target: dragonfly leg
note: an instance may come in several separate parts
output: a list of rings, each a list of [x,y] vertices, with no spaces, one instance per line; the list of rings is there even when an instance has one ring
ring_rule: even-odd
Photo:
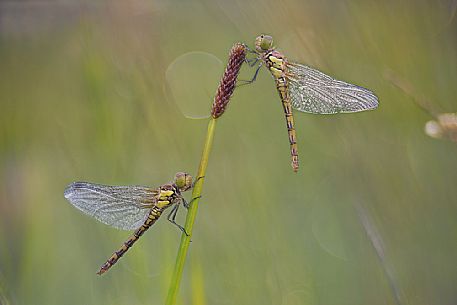
[[[199,180],[204,178],[204,176],[199,176],[199,178],[198,176],[192,184],[191,188],[195,188],[194,187]]]
[[[252,79],[250,80],[239,80],[239,82],[243,82],[241,84],[237,84],[237,87],[241,87],[240,86],[249,84],[253,83],[256,79],[260,70],[260,69],[263,64],[262,61],[258,66]]]
[[[167,218],[171,223],[175,225],[184,233],[188,236],[190,235],[186,232],[185,228],[180,225],[176,223],[175,219],[177,214],[177,212],[179,208],[179,204],[176,204],[172,209]]]
[[[249,48],[247,45],[244,45],[245,48],[249,53],[258,54],[258,52]]]
[[[203,198],[202,197],[201,195],[193,198],[192,198],[190,202],[187,202],[183,197],[183,204],[186,209],[188,209],[193,202],[194,201],[197,199]]]
[[[258,63],[259,59],[258,57],[250,59],[245,59],[245,62],[251,67],[253,67]]]

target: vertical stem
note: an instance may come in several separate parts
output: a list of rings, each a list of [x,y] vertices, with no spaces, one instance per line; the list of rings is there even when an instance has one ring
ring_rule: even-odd
[[[237,42],[232,48],[229,55],[229,60],[221,80],[214,99],[211,111],[212,118],[209,121],[206,138],[195,185],[193,189],[192,196],[193,201],[188,211],[185,226],[185,230],[190,235],[182,234],[181,241],[167,298],[166,305],[175,305],[185,261],[192,235],[192,232],[197,212],[203,184],[213,140],[216,121],[225,111],[236,86],[236,82],[241,66],[245,62],[246,52],[246,46]]]
[[[190,235],[182,234],[180,246],[179,248],[174,271],[172,275],[171,282],[166,302],[166,305],[173,305],[175,304],[182,276],[184,265],[192,235],[193,227],[198,209],[199,199],[198,199],[201,194],[209,157],[213,141],[216,119],[211,118],[208,125],[207,134],[196,180],[201,177],[196,183],[193,189],[192,198],[197,198],[192,203],[188,211],[185,224],[185,230]]]

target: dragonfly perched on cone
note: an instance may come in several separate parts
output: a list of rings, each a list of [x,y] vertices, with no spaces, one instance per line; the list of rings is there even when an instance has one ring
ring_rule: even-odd
[[[304,112],[315,114],[329,114],[362,112],[360,111],[371,110],[378,108],[378,99],[374,93],[367,89],[362,87],[337,80],[319,71],[307,66],[289,61],[283,54],[276,50],[273,44],[273,38],[268,35],[259,35],[255,41],[255,50],[249,50],[255,54],[255,58],[246,60],[252,66],[260,62],[252,80],[245,82],[250,84],[255,80],[262,65],[265,65],[272,75],[275,80],[277,89],[281,99],[285,115],[289,138],[292,162],[291,163],[293,170],[297,173],[299,167],[298,156],[298,150],[292,108]]]
[[[168,220],[180,228],[180,230],[187,234],[184,228],[175,222],[175,220],[178,209],[181,203],[188,209],[189,203],[184,198],[182,193],[192,188],[197,180],[192,183],[192,178],[188,173],[178,172],[173,181],[162,185],[157,188],[151,188],[143,186],[110,186],[84,182],[75,182],[67,186],[64,192],[64,196],[74,207],[104,223],[118,229],[135,231],[111,257],[105,262],[97,273],[101,275],[110,269],[128,250],[140,237],[147,230],[155,223],[166,209],[172,207],[171,211],[168,215]]]

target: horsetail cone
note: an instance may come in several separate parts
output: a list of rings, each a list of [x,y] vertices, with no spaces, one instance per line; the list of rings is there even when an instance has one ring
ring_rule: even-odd
[[[245,60],[246,54],[246,47],[240,43],[236,43],[232,48],[229,55],[229,60],[219,86],[216,93],[212,107],[211,114],[214,119],[216,119],[221,116],[224,112],[229,102],[231,96],[235,88],[238,75],[241,67]]]

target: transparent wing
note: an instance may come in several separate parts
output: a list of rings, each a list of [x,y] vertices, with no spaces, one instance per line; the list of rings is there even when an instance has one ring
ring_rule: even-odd
[[[155,203],[157,191],[153,189],[141,186],[109,186],[83,182],[74,182],[67,187],[64,192],[65,198],[74,206],[86,214],[92,216],[101,222],[119,229],[128,230],[132,230],[137,228],[143,224],[146,219],[153,204]]]
[[[374,109],[378,107],[378,99],[371,91],[365,88],[334,79],[324,73],[303,65],[292,63],[288,63],[287,77],[289,81],[289,89],[292,106],[299,111],[318,114],[351,113]]]

